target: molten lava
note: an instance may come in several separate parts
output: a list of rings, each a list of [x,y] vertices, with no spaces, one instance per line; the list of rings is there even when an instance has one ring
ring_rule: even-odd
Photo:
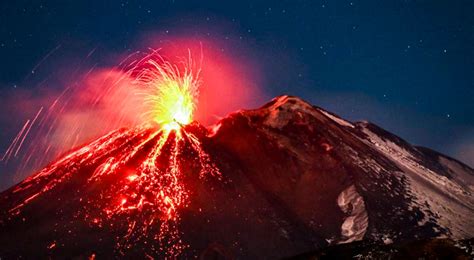
[[[126,250],[143,238],[156,240],[159,246],[154,253],[163,253],[169,256],[178,256],[187,245],[181,240],[178,228],[179,210],[189,205],[191,193],[184,184],[183,159],[195,156],[200,178],[208,176],[220,178],[221,174],[201,145],[200,138],[191,131],[187,131],[185,126],[191,123],[197,98],[199,81],[199,70],[193,74],[191,59],[180,68],[155,55],[150,55],[134,68],[138,70],[135,86],[143,90],[145,102],[152,108],[146,115],[160,127],[148,124],[124,130],[117,130],[73,152],[54,163],[37,174],[25,180],[15,192],[31,189],[31,195],[10,210],[11,214],[18,215],[29,202],[52,190],[59,185],[65,184],[72,179],[80,166],[86,166],[91,168],[86,185],[90,187],[101,185],[108,178],[113,176],[115,184],[102,187],[97,196],[87,199],[81,212],[76,213],[90,222],[90,225],[100,227],[106,224],[113,228],[118,219],[127,219],[126,232],[117,242],[118,251]],[[46,183],[41,190],[34,190],[38,183]]]

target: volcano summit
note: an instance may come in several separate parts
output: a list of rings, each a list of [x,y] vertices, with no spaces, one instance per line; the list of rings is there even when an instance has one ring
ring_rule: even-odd
[[[108,258],[115,257],[176,257],[277,258],[294,256],[343,244],[369,243],[376,245],[390,245],[441,237],[457,240],[474,238],[474,170],[458,161],[426,148],[415,146],[371,123],[365,122],[353,123],[295,97],[281,95],[259,109],[237,111],[220,120],[216,125],[206,128],[195,122],[185,126],[162,130],[147,125],[114,131],[99,139],[69,152],[42,170],[0,194],[0,206],[3,210],[0,216],[0,257]]]

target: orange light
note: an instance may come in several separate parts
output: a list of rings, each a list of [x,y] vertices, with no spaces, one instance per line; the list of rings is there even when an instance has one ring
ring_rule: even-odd
[[[192,62],[187,63],[180,69],[158,57],[151,55],[137,65],[137,81],[143,92],[145,100],[151,106],[146,118],[159,124],[161,129],[145,124],[133,128],[116,130],[77,150],[60,159],[43,172],[33,176],[31,180],[48,176],[73,161],[78,161],[80,166],[91,160],[98,163],[88,180],[90,184],[99,183],[108,176],[119,176],[124,179],[118,182],[122,185],[113,185],[102,190],[94,206],[99,208],[106,214],[100,214],[91,218],[93,224],[114,226],[112,222],[116,216],[128,214],[126,219],[129,221],[126,239],[116,244],[120,250],[130,248],[130,244],[140,239],[153,237],[158,240],[161,248],[169,258],[176,258],[186,246],[179,236],[177,223],[180,219],[180,210],[187,207],[191,202],[191,193],[185,185],[185,176],[182,169],[187,166],[187,156],[183,153],[191,149],[199,164],[199,178],[210,176],[220,178],[220,172],[203,148],[198,136],[181,127],[192,122],[197,98],[199,69],[196,74],[191,72]],[[46,187],[9,211],[17,210],[47,191],[52,189],[59,183],[68,179],[75,171],[70,171],[57,182],[49,183]],[[136,216],[140,216],[140,221],[135,221]]]
[[[143,84],[146,91],[145,102],[151,107],[150,111],[145,114],[167,131],[176,130],[183,125],[189,124],[193,119],[193,115],[196,105],[199,83],[199,77],[200,69],[194,74],[192,70],[192,61],[189,56],[187,63],[183,63],[181,68],[164,60],[159,56],[151,55],[146,62],[147,68],[143,70],[139,77],[139,81]]]
[[[130,181],[133,181],[139,176],[135,175],[131,175],[126,178]]]

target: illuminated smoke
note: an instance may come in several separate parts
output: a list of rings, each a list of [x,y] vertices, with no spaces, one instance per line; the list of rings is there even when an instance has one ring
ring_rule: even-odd
[[[4,184],[11,185],[38,171],[66,152],[116,129],[160,121],[162,126],[166,124],[160,116],[168,113],[161,113],[153,119],[158,111],[168,110],[169,106],[159,106],[164,102],[157,102],[161,90],[153,87],[145,88],[146,83],[151,84],[162,79],[150,77],[153,73],[159,74],[151,63],[157,63],[158,67],[179,75],[178,79],[188,79],[191,96],[199,94],[199,98],[194,98],[192,118],[205,126],[211,125],[224,116],[235,110],[257,106],[265,99],[259,86],[262,86],[258,63],[248,51],[237,51],[239,43],[206,38],[183,36],[169,36],[165,39],[147,33],[145,38],[140,39],[141,47],[150,46],[159,46],[158,50],[152,50],[145,53],[138,51],[120,55],[120,61],[115,61],[115,55],[111,58],[116,66],[104,67],[97,63],[91,64],[94,57],[99,57],[101,50],[95,48],[82,58],[76,67],[69,59],[61,61],[68,66],[54,67],[51,71],[52,75],[44,75],[39,86],[19,89],[0,100],[5,117],[0,118],[7,126],[4,135],[10,135],[11,142],[2,149],[0,170],[4,172]],[[178,121],[186,121],[192,107],[188,106],[184,111],[177,112],[175,116],[165,116]],[[182,96],[177,88],[168,88],[166,92],[173,92],[179,94],[166,96]],[[190,98],[184,98],[183,103],[190,104]],[[189,53],[193,54],[194,59],[190,59]],[[8,115],[15,115],[15,121]],[[62,52],[55,56],[63,56]],[[166,69],[165,62],[170,65]],[[159,57],[158,53],[166,58]]]
[[[190,204],[190,192],[185,186],[182,162],[186,157],[193,156],[197,158],[199,170],[199,178],[211,177],[220,179],[222,175],[202,147],[200,138],[191,131],[186,130],[186,125],[191,123],[198,91],[199,71],[193,73],[191,59],[177,66],[166,61],[154,52],[136,63],[127,73],[136,78],[132,83],[151,110],[142,115],[151,120],[136,127],[113,131],[91,143],[76,150],[63,157],[41,171],[22,182],[14,192],[24,192],[33,194],[8,211],[13,215],[19,215],[23,207],[40,196],[71,179],[82,167],[91,166],[95,167],[87,179],[87,185],[98,185],[103,179],[114,176],[114,184],[100,191],[100,201],[88,201],[81,211],[85,218],[91,225],[102,226],[108,223],[112,226],[117,218],[127,220],[127,230],[123,237],[117,241],[117,250],[126,250],[138,241],[151,238],[157,240],[159,246],[154,253],[162,253],[173,258],[178,255],[188,246],[180,238],[180,232],[177,227],[180,219],[179,211]],[[124,174],[126,167],[139,160],[138,164],[131,173]],[[39,185],[42,189],[32,192]],[[99,206],[100,212],[94,211]],[[23,129],[28,129],[27,123]]]

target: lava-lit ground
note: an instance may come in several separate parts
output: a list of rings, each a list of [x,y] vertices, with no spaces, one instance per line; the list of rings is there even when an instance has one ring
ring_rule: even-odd
[[[117,242],[117,250],[123,250],[132,246],[143,238],[152,238],[158,241],[155,249],[170,256],[178,255],[187,246],[180,238],[180,233],[175,224],[180,219],[179,210],[188,206],[190,193],[184,183],[183,166],[183,159],[194,158],[193,169],[199,169],[199,178],[220,178],[220,172],[202,148],[199,137],[183,128],[172,130],[159,130],[154,127],[147,126],[115,131],[93,142],[74,151],[23,182],[13,193],[24,192],[29,194],[8,211],[12,216],[21,214],[22,208],[32,201],[64,183],[73,180],[77,170],[87,168],[87,180],[83,185],[91,187],[102,186],[95,194],[76,194],[83,207],[74,213],[77,218],[84,219],[92,226],[114,225],[116,218],[127,219],[127,231]],[[115,179],[111,185],[107,185],[111,179]],[[37,191],[38,184],[42,184],[42,188]]]

